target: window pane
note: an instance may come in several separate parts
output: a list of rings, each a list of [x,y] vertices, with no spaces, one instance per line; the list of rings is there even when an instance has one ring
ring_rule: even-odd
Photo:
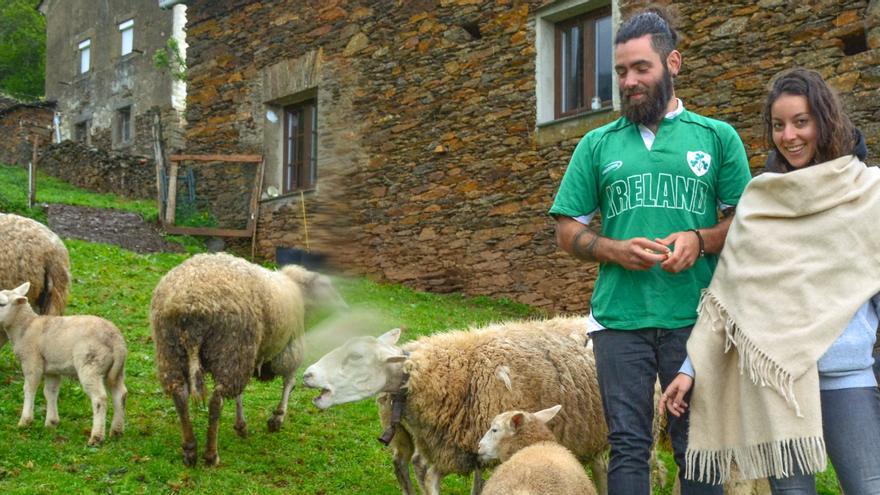
[[[121,55],[125,55],[132,52],[133,44],[133,27],[129,27],[121,32],[122,40]]]
[[[596,92],[596,96],[599,96],[601,101],[605,102],[612,100],[612,61],[611,17],[607,16],[597,20],[595,27],[596,38],[595,42],[596,66],[595,84]]]
[[[90,47],[86,47],[81,49],[80,54],[80,73],[85,73],[89,71],[90,67]]]
[[[583,92],[583,43],[581,27],[576,25],[562,31],[562,100],[561,111],[566,112],[583,106],[584,97]]]

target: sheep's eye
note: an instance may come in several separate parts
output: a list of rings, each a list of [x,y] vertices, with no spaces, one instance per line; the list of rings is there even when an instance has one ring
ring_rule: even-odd
[[[348,355],[347,360],[359,360],[363,358],[363,355],[357,353],[353,353]]]

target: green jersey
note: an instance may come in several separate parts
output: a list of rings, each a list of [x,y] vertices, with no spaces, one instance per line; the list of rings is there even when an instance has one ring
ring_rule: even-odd
[[[637,125],[623,117],[585,135],[576,147],[550,211],[550,215],[576,217],[592,214],[598,209],[602,215],[602,235],[614,239],[623,240],[635,237],[662,238],[674,232],[711,227],[717,223],[719,204],[735,206],[751,176],[743,144],[735,130],[729,124],[685,111],[662,121],[649,151]],[[675,274],[664,271],[657,265],[646,271],[630,271],[614,263],[601,263],[591,302],[593,316],[604,327],[623,330],[655,327],[668,329],[684,327],[694,323],[701,290],[708,286],[717,262],[717,256],[706,254],[688,270]]]

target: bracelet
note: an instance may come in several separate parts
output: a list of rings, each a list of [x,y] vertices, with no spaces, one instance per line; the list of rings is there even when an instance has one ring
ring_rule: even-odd
[[[687,231],[695,233],[698,239],[699,243],[699,256],[701,257],[705,256],[705,249],[704,240],[699,230],[695,229],[687,229]]]

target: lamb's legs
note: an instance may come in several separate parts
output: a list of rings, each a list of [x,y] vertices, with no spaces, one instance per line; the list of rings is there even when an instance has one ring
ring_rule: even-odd
[[[102,377],[88,370],[78,369],[79,379],[85,393],[91,400],[93,415],[92,429],[88,445],[92,446],[100,444],[104,441],[105,433],[105,427],[107,408],[107,396]]]
[[[197,452],[197,442],[193,432],[192,424],[189,415],[189,407],[188,400],[189,394],[187,388],[185,386],[175,388],[172,393],[173,401],[180,421],[183,440],[182,448],[183,450],[183,461],[186,466],[194,466],[196,462]]]
[[[275,432],[279,431],[284,420],[288,406],[289,396],[295,384],[295,372],[291,372],[290,374],[284,377],[283,388],[281,400],[273,414],[267,421],[269,432]]]
[[[241,394],[236,397],[236,420],[234,428],[239,437],[243,438],[247,438],[249,433],[248,433],[246,421],[244,416],[243,403],[243,394]]]
[[[22,411],[18,426],[23,427],[31,424],[34,417],[34,404],[36,391],[42,378],[42,370],[24,370],[24,399]]]
[[[58,425],[60,420],[58,413],[57,403],[61,379],[60,375],[45,375],[43,391],[47,406],[45,424],[46,427],[54,427]]]
[[[408,433],[400,426],[392,441],[391,445],[393,453],[392,457],[395,475],[403,495],[415,495],[409,471],[409,465],[414,453],[414,447]]]
[[[428,491],[426,479],[429,466],[422,456],[417,451],[412,458],[413,469],[416,475],[418,485],[422,493],[428,493]]]
[[[124,431],[125,411],[127,395],[127,389],[121,376],[117,381],[110,386],[110,392],[114,409],[111,424],[111,435],[113,437],[122,435]]]
[[[593,458],[590,462],[591,469],[596,490],[598,495],[607,495],[607,476],[608,458],[606,453],[600,453],[593,457]]]
[[[430,466],[427,470],[425,478],[425,485],[424,489],[426,495],[440,495],[440,483],[444,474],[437,471],[437,470],[434,466]]]
[[[479,467],[476,467],[473,473],[473,482],[472,486],[471,495],[480,495],[482,491],[484,481],[482,477],[481,471]]]
[[[209,420],[204,458],[206,466],[214,466],[219,464],[220,460],[217,450],[217,444],[219,421],[221,415],[223,403],[223,398],[221,395],[221,387],[217,386],[213,392],[209,404]]]

